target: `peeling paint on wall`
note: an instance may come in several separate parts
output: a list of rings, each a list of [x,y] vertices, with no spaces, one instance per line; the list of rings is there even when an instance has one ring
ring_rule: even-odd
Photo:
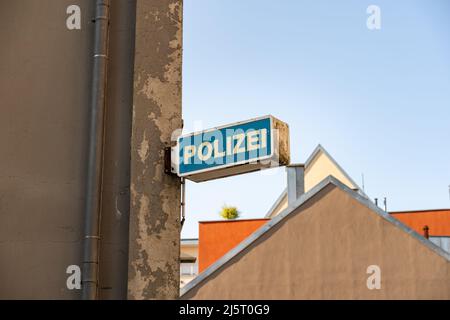
[[[134,97],[131,167],[131,199],[128,289],[128,299],[176,299],[179,295],[180,185],[179,177],[164,174],[164,147],[170,146],[172,132],[182,126],[181,113],[182,16],[182,0],[137,0]]]

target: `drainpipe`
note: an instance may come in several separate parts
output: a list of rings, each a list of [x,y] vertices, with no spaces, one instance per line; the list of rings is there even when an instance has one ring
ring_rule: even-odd
[[[301,195],[305,193],[304,180],[304,164],[292,164],[287,166],[286,165],[287,179],[287,190],[288,204],[289,206],[297,200]]]
[[[82,298],[85,300],[93,300],[98,298],[100,233],[101,209],[102,178],[103,164],[104,125],[106,94],[108,50],[109,24],[109,10],[110,0],[96,0],[95,21],[95,33],[93,63],[91,105],[88,158],[87,179],[85,211],[85,226],[82,281]]]

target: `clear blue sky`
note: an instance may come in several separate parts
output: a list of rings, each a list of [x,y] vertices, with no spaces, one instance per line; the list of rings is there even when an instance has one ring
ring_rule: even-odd
[[[388,210],[403,210],[437,208],[449,208],[450,162],[450,0],[345,1],[261,0],[230,1],[222,0],[184,0],[183,115],[186,133],[199,128],[199,124],[206,128],[268,114],[272,114],[290,125],[292,162],[304,162],[318,143],[322,144],[359,185],[364,172],[366,192],[370,197],[388,198]],[[280,168],[198,184],[187,182],[187,220],[182,233],[183,238],[198,236],[198,221],[220,219],[218,212],[223,204],[236,205],[242,213],[242,218],[263,217],[286,185],[285,168]],[[368,30],[366,8],[373,3],[381,8],[381,30]]]

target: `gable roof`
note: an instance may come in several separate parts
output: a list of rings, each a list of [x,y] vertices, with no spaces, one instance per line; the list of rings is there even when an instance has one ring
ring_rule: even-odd
[[[281,222],[325,188],[331,184],[348,194],[354,199],[369,209],[408,234],[420,242],[429,249],[449,261],[450,261],[450,253],[448,253],[430,241],[426,239],[410,228],[381,209],[369,200],[353,190],[332,176],[329,176],[306,193],[301,196],[297,200],[251,235],[233,249],[226,254],[220,259],[209,267],[187,285],[181,289],[181,296],[185,295],[191,290],[208,279],[212,275],[223,268],[226,263],[241,253],[248,247]]]
[[[305,163],[305,171],[309,167],[316,157],[322,153],[329,159],[332,163],[342,174],[354,187],[363,197],[369,198],[365,193],[359,186],[349,175],[339,164],[328,152],[320,143],[308,158]],[[265,218],[270,218],[275,209],[280,205],[287,195],[287,187],[283,191],[268,211],[265,216]]]
[[[308,159],[306,160],[305,165],[305,169],[309,167],[315,158],[321,153],[323,153],[338,169],[344,176],[347,179],[353,184],[354,188],[362,191],[360,187],[358,185],[348,174],[339,164],[328,152],[320,143],[315,149]]]

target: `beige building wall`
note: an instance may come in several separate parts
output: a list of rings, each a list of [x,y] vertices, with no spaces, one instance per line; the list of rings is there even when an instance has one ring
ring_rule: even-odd
[[[450,299],[450,268],[448,259],[421,242],[427,240],[410,234],[354,198],[349,192],[330,183],[318,193],[202,281],[183,295],[181,299]],[[367,286],[368,277],[367,268],[375,264],[381,268],[381,289],[369,290]]]
[[[359,188],[354,185],[346,175],[327,155],[322,152],[319,152],[305,169],[305,192],[307,192],[322,181],[329,176],[333,176],[347,186],[352,189]]]

